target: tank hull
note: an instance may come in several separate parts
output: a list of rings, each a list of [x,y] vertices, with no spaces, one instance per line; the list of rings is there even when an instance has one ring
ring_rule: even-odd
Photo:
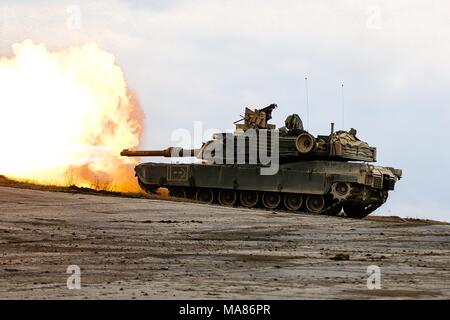
[[[276,175],[261,175],[261,165],[237,164],[226,165],[198,164],[142,163],[135,168],[136,174],[143,189],[149,192],[154,192],[159,188],[168,188],[174,195],[191,198],[209,203],[216,202],[227,205],[243,205],[247,207],[260,206],[272,209],[284,207],[290,210],[300,210],[337,215],[343,207],[348,216],[360,218],[366,216],[386,201],[388,191],[393,190],[398,178],[394,173],[394,169],[362,163],[314,160],[281,164]],[[245,200],[252,195],[254,200],[249,203]]]

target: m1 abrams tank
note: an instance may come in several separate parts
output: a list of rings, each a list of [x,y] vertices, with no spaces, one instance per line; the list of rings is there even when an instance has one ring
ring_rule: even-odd
[[[268,123],[272,112],[277,106],[273,104],[265,108],[253,110],[246,108],[245,116],[236,123],[236,132],[214,134],[213,139],[204,143],[200,149],[186,149],[171,147],[164,150],[142,151],[123,150],[121,156],[144,157],[197,157],[201,163],[143,163],[135,167],[137,180],[144,191],[156,194],[159,188],[167,188],[171,196],[194,199],[206,203],[218,203],[225,206],[264,207],[271,210],[282,208],[292,211],[305,211],[317,214],[338,215],[343,211],[346,217],[362,218],[368,215],[385,202],[388,196],[388,191],[393,190],[396,183],[402,176],[402,170],[372,165],[376,160],[376,148],[370,146],[356,137],[356,130],[334,132],[334,127],[332,123],[330,134],[315,136],[304,130],[300,117],[296,114],[288,116],[283,127],[279,129]]]

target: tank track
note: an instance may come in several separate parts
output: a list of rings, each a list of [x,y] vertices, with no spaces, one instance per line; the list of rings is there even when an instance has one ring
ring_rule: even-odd
[[[350,218],[362,219],[370,214],[383,204],[387,198],[387,191],[382,191],[370,189],[360,185],[352,184],[350,190],[344,195],[335,196],[332,191],[322,196],[303,194],[296,194],[301,197],[301,204],[298,209],[290,209],[287,207],[285,197],[293,194],[281,193],[269,193],[272,195],[278,195],[279,199],[277,205],[273,207],[268,207],[262,200],[265,192],[255,191],[246,191],[257,193],[258,197],[257,204],[250,206],[243,204],[239,196],[242,191],[236,190],[214,189],[190,187],[168,187],[170,196],[180,198],[185,198],[209,204],[226,206],[231,207],[258,208],[264,208],[270,210],[283,210],[291,212],[302,212],[332,216],[336,216],[341,215]],[[306,203],[310,197],[322,197],[324,201],[323,208],[314,210]],[[138,179],[139,184],[144,191],[151,194],[158,194],[158,190],[160,186],[145,185]],[[235,193],[236,197],[227,203],[223,203],[219,198],[224,191]],[[378,197],[368,197],[367,194],[373,192],[379,193]]]

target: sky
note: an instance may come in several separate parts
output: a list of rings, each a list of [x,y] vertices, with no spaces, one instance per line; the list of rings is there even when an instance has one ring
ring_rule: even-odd
[[[129,86],[135,93],[147,116],[141,148],[161,148],[174,144],[172,134],[180,129],[194,132],[194,121],[201,121],[204,130],[215,128],[222,130],[233,129],[232,122],[238,119],[245,107],[260,107],[278,103],[272,122],[281,126],[287,114],[298,113],[313,134],[328,134],[330,122],[335,122],[337,129],[355,127],[360,138],[377,147],[378,164],[403,169],[404,178],[399,181],[387,202],[376,213],[444,220],[450,221],[450,203],[447,183],[450,179],[450,150],[448,141],[450,137],[450,3],[443,1],[400,0],[396,1],[356,0],[327,1],[323,0],[266,0],[119,1],[13,1],[3,0],[0,4],[0,55],[11,55],[11,44],[29,39],[55,50],[92,41],[115,55],[117,63],[122,67]],[[305,75],[308,79],[309,118],[306,105]],[[344,83],[344,114],[342,107],[341,83]]]

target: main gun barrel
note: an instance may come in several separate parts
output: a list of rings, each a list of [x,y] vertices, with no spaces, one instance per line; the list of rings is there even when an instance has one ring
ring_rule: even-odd
[[[161,150],[132,150],[124,149],[120,154],[121,156],[132,157],[194,157],[198,155],[199,150],[195,149],[185,149],[177,147],[171,147]]]

